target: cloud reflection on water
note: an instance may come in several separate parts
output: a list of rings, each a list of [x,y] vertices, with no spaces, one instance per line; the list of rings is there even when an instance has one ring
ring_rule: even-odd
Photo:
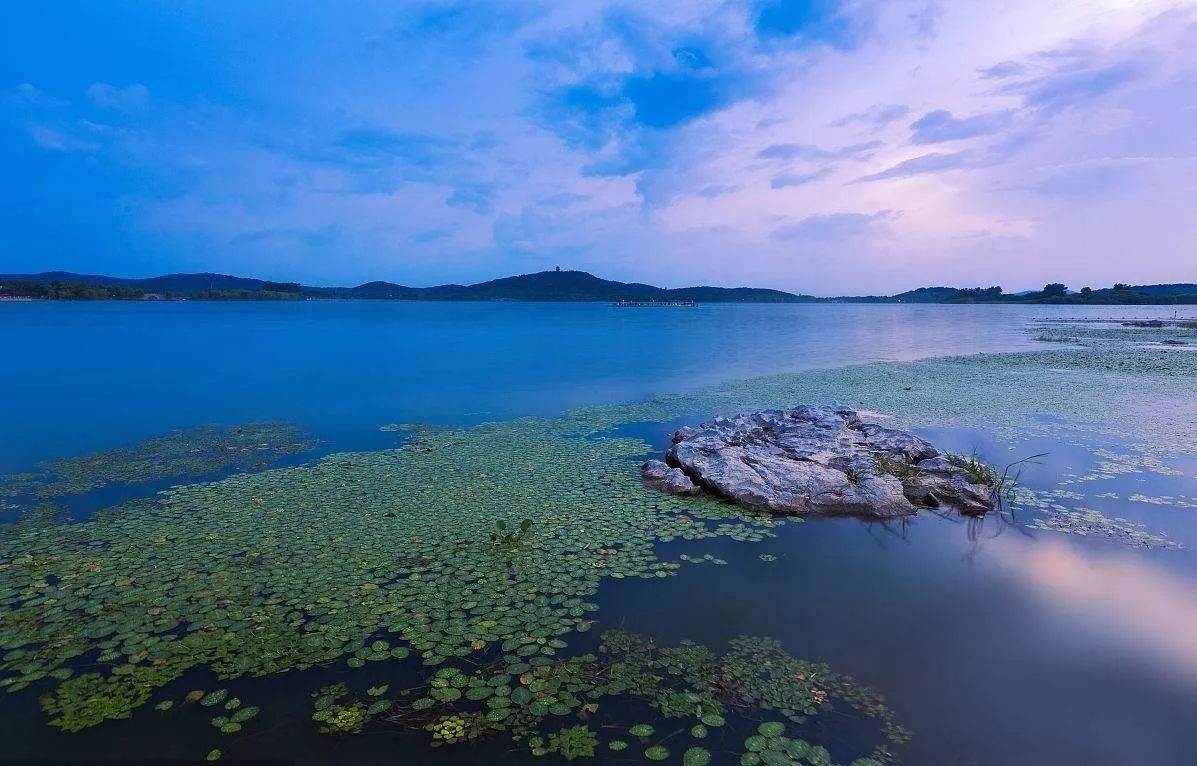
[[[1130,643],[1147,654],[1156,662],[1163,662],[1168,677],[1182,675],[1197,684],[1197,591],[1197,583],[1187,580],[1152,561],[1134,554],[1097,554],[1055,540],[1017,541],[1008,538],[1005,545],[995,546],[994,553],[1002,564],[1024,578],[1029,586],[1055,610],[1060,609]]]

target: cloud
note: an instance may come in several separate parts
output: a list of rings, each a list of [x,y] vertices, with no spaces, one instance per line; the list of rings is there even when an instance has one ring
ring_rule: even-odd
[[[907,116],[911,110],[908,106],[899,104],[877,104],[863,111],[849,114],[833,123],[832,127],[846,127],[856,125],[862,125],[877,129],[883,128],[894,122]]]
[[[705,198],[711,199],[722,196],[732,194],[740,190],[741,187],[737,185],[721,184],[710,184],[699,189],[698,195]]]
[[[913,25],[916,35],[922,38],[930,38],[936,35],[941,21],[946,11],[938,2],[929,2],[920,8],[907,14],[907,18]]]
[[[801,186],[820,180],[828,175],[833,171],[833,167],[829,166],[819,170],[807,173],[782,173],[777,175],[772,178],[770,184],[771,188],[776,189]]]
[[[818,214],[809,216],[795,223],[783,225],[775,229],[772,234],[774,239],[783,241],[804,240],[845,243],[872,233],[878,223],[892,217],[893,211],[883,210],[871,214],[851,213]]]
[[[454,189],[445,201],[451,207],[465,207],[481,214],[487,213],[493,210],[496,190],[491,184],[481,184],[463,185]]]
[[[30,83],[18,84],[14,91],[7,93],[0,93],[0,100],[7,101],[17,101],[26,106],[41,109],[57,109],[71,105],[69,101],[55,97],[42,91]]]
[[[1027,66],[1021,63],[1014,61],[1004,61],[993,65],[982,68],[978,70],[983,79],[1003,79],[1020,76],[1026,74],[1028,70]]]
[[[775,144],[766,147],[758,152],[757,156],[762,159],[783,160],[804,160],[817,161],[851,159],[865,160],[877,149],[883,146],[883,142],[875,140],[832,149],[826,149],[812,145],[795,143]]]
[[[1057,72],[1024,84],[1018,89],[1025,92],[1025,103],[1029,106],[1052,112],[1091,101],[1144,76],[1149,69],[1141,62],[1131,60],[1079,72],[1067,71]]]
[[[38,147],[52,152],[65,153],[78,152],[89,153],[98,151],[102,146],[99,142],[79,137],[44,125],[32,124],[27,126],[28,135]]]
[[[147,86],[136,84],[120,87],[101,82],[95,82],[88,88],[86,94],[91,101],[101,108],[127,111],[141,108],[148,105],[150,98]]]
[[[0,160],[10,182],[0,186],[0,249],[29,270],[132,271],[228,270],[325,283],[383,278],[416,284],[483,278],[567,261],[643,281],[757,283],[810,292],[891,292],[934,279],[975,285],[1005,278],[1040,285],[1066,270],[1087,282],[1129,278],[1113,264],[1133,250],[1142,281],[1179,280],[1197,225],[1183,204],[1197,195],[1197,134],[1192,129],[1197,15],[1159,0],[1090,4],[979,0],[962,5],[916,0],[887,5],[865,0],[682,0],[472,4],[459,0],[416,1],[402,12],[368,3],[350,17],[318,4],[297,4],[281,17],[257,3],[230,4],[198,27],[184,13],[140,14],[120,3],[58,19],[35,3],[22,6],[22,33],[4,53],[17,74],[0,94]],[[63,33],[81,42],[68,57],[60,53]],[[906,184],[877,182],[918,176],[918,195]]]
[[[910,125],[914,144],[930,144],[970,138],[998,132],[1010,124],[1013,112],[1006,110],[985,113],[966,118],[956,118],[950,110],[939,109],[928,113]]]
[[[958,152],[954,153],[931,153],[908,159],[875,174],[867,175],[857,179],[856,183],[908,177],[926,174],[940,173],[963,168],[967,166],[971,156],[968,152]]]
[[[1116,190],[1133,188],[1133,176],[1145,164],[1151,164],[1146,159],[1128,157],[1095,159],[1072,164],[1046,168],[1036,173],[1036,177],[1027,183],[1010,188],[1028,190],[1051,198],[1100,196]],[[1170,157],[1162,162],[1174,161]]]

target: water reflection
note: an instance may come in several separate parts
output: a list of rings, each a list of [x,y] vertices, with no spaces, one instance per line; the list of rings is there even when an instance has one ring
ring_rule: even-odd
[[[1166,675],[1182,674],[1197,683],[1197,610],[1197,583],[1184,579],[1151,560],[1138,555],[1099,553],[1054,540],[1022,541],[992,548],[995,558],[1019,578],[1054,611],[1063,611],[1059,619],[1082,619],[1092,628],[1112,632],[1160,663]]]

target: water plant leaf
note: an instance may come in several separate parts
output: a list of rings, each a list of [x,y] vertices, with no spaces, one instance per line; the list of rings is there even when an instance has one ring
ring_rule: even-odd
[[[711,753],[702,747],[693,747],[686,750],[683,755],[683,766],[707,766],[711,761]]]
[[[208,693],[199,701],[202,706],[210,707],[219,704],[225,700],[228,694],[227,689],[219,689]]]

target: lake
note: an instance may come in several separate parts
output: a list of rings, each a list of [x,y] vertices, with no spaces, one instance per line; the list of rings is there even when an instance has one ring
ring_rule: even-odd
[[[0,384],[0,474],[8,474],[0,584],[9,595],[0,630],[6,652],[0,722],[7,758],[272,758],[305,763],[456,763],[557,761],[566,749],[536,757],[534,740],[577,725],[595,733],[599,763],[810,763],[774,744],[795,739],[825,747],[836,764],[863,757],[917,764],[1190,763],[1197,707],[1197,453],[1191,444],[1194,333],[1181,327],[1137,328],[1094,319],[1174,319],[1172,307],[873,305],[704,305],[692,308],[618,308],[595,304],[316,302],[0,303],[0,335],[7,358]],[[826,518],[775,524],[713,502],[658,498],[638,486],[638,462],[665,449],[673,429],[722,411],[834,401],[858,406],[956,453],[978,455],[999,467],[1034,454],[1007,509],[978,522],[926,511],[899,525]],[[611,680],[636,662],[613,650],[612,628],[648,637],[659,647],[709,647],[700,673],[680,649],[654,667],[662,688],[641,696]],[[431,748],[435,726],[460,713],[479,740]],[[786,668],[787,676],[726,685],[733,660]],[[351,733],[325,733],[328,709],[350,718],[385,701]],[[715,664],[723,698],[707,700],[699,686]],[[733,656],[741,634],[778,642]],[[544,708],[523,719],[522,684]],[[71,734],[46,724],[54,716],[85,723]],[[588,653],[598,658],[567,670],[553,663]],[[250,705],[261,712],[220,730]],[[888,737],[882,724],[900,725],[911,734]]]

